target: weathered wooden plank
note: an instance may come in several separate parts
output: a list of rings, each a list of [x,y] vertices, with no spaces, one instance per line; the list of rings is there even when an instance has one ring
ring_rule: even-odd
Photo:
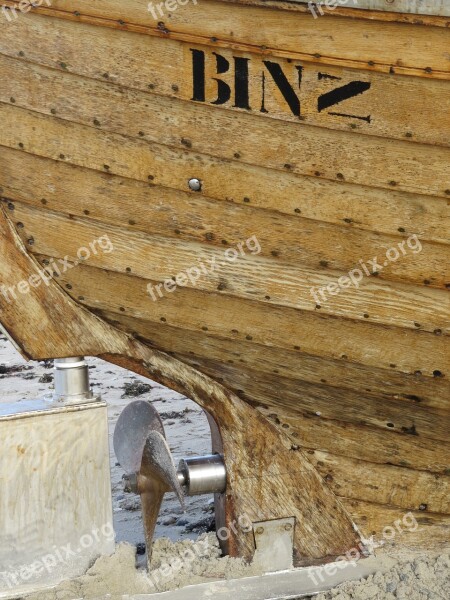
[[[214,110],[208,107],[127,89],[121,89],[107,83],[88,79],[28,63],[14,61],[14,77],[7,77],[0,90],[0,101],[15,104],[24,108],[49,115],[55,110],[58,118],[108,131],[180,149],[185,147],[214,157],[241,161],[261,167],[336,180],[344,180],[363,185],[445,197],[450,188],[448,165],[450,150],[435,146],[424,146],[404,141],[357,135],[352,132],[340,132],[301,124],[294,128],[291,123],[258,118],[251,114]],[[2,56],[0,64],[8,64],[5,74],[11,70],[11,58]],[[425,150],[428,158],[426,164],[423,159]],[[271,144],[264,144],[262,140],[271,140]]]
[[[45,14],[77,21],[84,21],[114,28],[121,28],[163,37],[168,36],[194,43],[204,43],[237,47],[243,50],[251,50],[287,57],[312,60],[319,63],[334,64],[379,70],[387,72],[395,68],[397,72],[415,74],[423,76],[448,77],[449,61],[445,48],[445,22],[436,18],[426,21],[443,27],[420,27],[404,18],[405,23],[388,22],[383,12],[376,20],[376,13],[370,13],[371,20],[361,11],[361,19],[340,16],[338,28],[333,15],[314,20],[307,8],[289,3],[262,3],[258,6],[230,4],[218,1],[209,1],[203,6],[192,5],[180,6],[168,16],[155,19],[147,9],[147,2],[143,0],[130,0],[125,7],[120,0],[97,0],[95,4],[86,2],[82,6],[78,0],[52,0],[52,7],[37,7],[32,10]],[[264,19],[264,27],[255,28],[254,24]],[[409,42],[412,36],[415,41],[414,50]],[[12,4],[12,0],[5,0],[6,4]],[[158,21],[164,24],[158,27]]]
[[[241,397],[255,403],[270,406],[275,414],[280,409],[293,418],[316,418],[357,425],[365,425],[381,429],[385,432],[387,442],[399,435],[410,438],[411,449],[419,449],[423,440],[434,439],[437,444],[444,442],[450,448],[450,441],[448,432],[449,418],[448,412],[434,410],[416,403],[408,404],[384,399],[372,393],[346,391],[323,384],[317,385],[282,377],[280,374],[266,373],[254,369],[254,365],[250,364],[243,367],[238,360],[233,360],[233,364],[214,361],[205,356],[204,359],[189,360],[195,367],[211,376],[220,373],[227,388],[231,389]]]
[[[359,10],[372,10],[389,12],[408,13],[423,15],[450,16],[450,8],[444,0],[396,0],[389,2],[385,0],[348,0],[347,7]],[[330,3],[331,11],[324,3],[323,10],[328,13],[332,12],[333,8],[337,8],[339,4],[333,6]],[[290,0],[300,4],[310,4],[310,0]]]
[[[423,438],[418,442],[416,436],[396,433],[389,436],[378,428],[360,423],[358,425],[325,419],[320,416],[305,413],[301,416],[292,414],[291,410],[282,405],[276,407],[272,406],[273,386],[267,393],[264,400],[255,400],[248,395],[242,394],[248,402],[253,402],[257,409],[289,436],[294,444],[309,449],[312,455],[315,451],[325,452],[358,460],[385,465],[392,465],[436,473],[449,473],[449,442],[435,442]],[[144,329],[145,323],[119,314],[109,313],[97,308],[97,312],[114,325],[127,331],[132,330],[149,344],[156,338],[155,347],[164,348],[161,342],[168,339],[170,334],[161,334],[162,326],[153,323]],[[171,352],[172,356],[180,357],[196,368],[207,372],[219,382],[225,382],[222,372],[227,370],[222,366],[219,373],[215,368],[213,376],[199,356],[191,356]],[[235,356],[230,360],[234,362],[240,359]],[[416,451],[419,443],[421,451]],[[268,405],[267,396],[271,398]]]
[[[145,219],[145,205],[135,204],[130,214],[127,209],[133,198],[124,203],[111,204],[109,194],[102,212],[100,203],[90,203],[86,197],[74,207],[65,202],[65,195],[57,208],[68,212],[55,218],[64,220],[76,215],[84,218],[86,212],[100,222],[122,228],[120,238],[124,244],[127,229],[133,229],[142,243],[150,238],[142,238],[142,231],[156,236],[153,252],[165,254],[169,240],[161,240],[161,236],[179,238],[173,241],[175,252],[169,274],[166,269],[158,270],[158,263],[147,277],[160,282],[193,265],[193,260],[202,260],[197,248],[185,244],[182,240],[206,243],[208,237],[218,240],[223,234],[231,248],[242,240],[252,240],[242,253],[251,261],[252,254],[269,259],[263,281],[257,283],[256,275],[240,287],[234,280],[234,262],[225,259],[224,251],[220,252],[212,245],[218,265],[223,262],[230,263],[230,269],[220,269],[219,282],[207,288],[237,294],[267,302],[316,311],[319,301],[321,313],[434,332],[439,329],[444,334],[449,331],[450,297],[443,291],[382,282],[372,277],[360,282],[358,273],[354,273],[356,284],[341,290],[342,294],[334,295],[329,293],[326,286],[331,282],[337,282],[342,273],[330,270],[319,264],[319,271],[302,267],[303,255],[291,251],[303,243],[304,238],[295,231],[295,218],[284,218],[247,208],[240,213],[237,207],[225,205],[225,212],[212,203],[201,206],[197,216],[193,211],[193,207],[186,203],[186,212],[171,214],[161,196],[153,211]],[[27,204],[15,202],[17,195],[11,195],[6,202],[10,208],[15,207],[15,219],[26,224],[21,233],[25,240],[32,237],[39,241],[46,235],[42,230],[46,223],[39,225],[40,212],[29,208]],[[273,253],[281,254],[287,288],[277,285],[280,262],[274,260]],[[184,236],[173,234],[173,225],[182,226],[180,214],[187,215],[189,222]],[[185,262],[176,259],[176,247],[188,256]],[[356,241],[350,239],[344,248],[353,249]],[[43,206],[39,195],[33,205]],[[286,259],[299,266],[285,266]],[[307,229],[311,240],[314,236],[313,231]],[[203,288],[202,280],[193,283]],[[126,187],[120,191],[125,198]],[[79,195],[81,188],[74,188]],[[0,174],[0,185],[4,182]],[[207,214],[209,223],[204,219]],[[265,290],[264,295],[258,290]]]
[[[385,399],[371,392],[357,392],[332,387],[323,383],[308,384],[298,379],[291,380],[284,377],[275,369],[276,375],[265,373],[259,364],[255,364],[249,359],[241,361],[241,347],[235,345],[230,358],[224,363],[223,358],[214,361],[207,355],[191,357],[186,348],[176,353],[177,357],[221,382],[243,398],[259,405],[270,406],[275,413],[279,408],[298,418],[318,416],[336,421],[383,428],[389,437],[398,433],[408,435],[420,436],[420,440],[411,441],[411,445],[420,444],[423,437],[448,442],[448,412],[439,412],[412,402],[408,405],[391,399]],[[161,345],[161,326],[156,325],[146,330],[137,322],[133,322],[128,319],[127,323],[140,335],[144,337],[152,336],[152,342],[155,343],[154,331],[158,340],[156,346],[165,350],[174,348],[168,339],[174,330],[166,331],[165,339]],[[280,366],[284,361],[284,353],[279,352]],[[302,357],[299,353],[296,362],[300,366]],[[291,374],[292,379],[297,371]]]
[[[233,359],[232,364],[221,361],[217,362],[206,357],[191,359],[187,356],[183,359],[214,378],[219,373],[227,388],[231,389],[241,397],[257,405],[270,406],[276,415],[278,410],[284,411],[293,418],[312,418],[317,417],[342,423],[350,423],[384,429],[386,433],[386,441],[397,435],[410,436],[412,447],[420,447],[422,440],[434,439],[449,444],[448,427],[448,412],[438,411],[412,403],[408,405],[390,400],[386,400],[370,393],[346,391],[323,384],[318,385],[285,378],[279,374],[265,373],[254,369],[254,365],[250,364],[243,368],[238,359]]]
[[[368,536],[373,535],[376,542],[383,543],[385,551],[398,551],[398,549],[429,550],[447,549],[450,529],[450,516],[417,511],[412,512],[412,515],[405,516],[405,511],[372,503],[341,499],[343,504],[349,511],[364,534]]]
[[[123,137],[111,139],[111,134],[102,136],[93,128],[76,126],[55,119],[42,121],[42,117],[0,103],[0,114],[6,117],[20,115],[20,119],[13,126],[5,125],[0,132],[0,141],[11,146],[23,146],[27,151],[36,152],[82,165],[101,168],[130,175],[134,174],[143,180],[150,170],[156,174],[146,177],[164,178],[173,178],[175,174],[165,163],[165,159],[173,159],[178,167],[179,186],[193,175],[201,175],[199,166],[188,168],[192,160],[208,164],[210,159],[196,154],[190,154],[187,162],[180,164],[176,152],[161,146],[155,151],[144,142]],[[386,254],[392,247],[394,254],[399,251],[394,248],[399,242],[395,239],[376,236],[371,240],[369,235],[348,230],[343,237],[344,230],[323,224],[319,228],[306,221],[297,221],[304,226],[301,246],[290,250],[295,254],[299,253],[298,257],[305,266],[317,268],[327,262],[329,268],[347,272],[359,265],[359,260],[367,260],[382,278],[388,278],[391,268],[397,271],[395,279],[419,281],[434,287],[444,287],[448,282],[446,270],[448,247],[436,246],[428,244],[423,252],[414,254],[414,260],[386,260]],[[211,164],[211,184],[216,186],[220,183]],[[230,179],[230,169],[223,168],[224,185]],[[371,257],[380,257],[380,251],[384,252],[375,267]],[[46,136],[40,135],[41,127],[45,127]],[[23,139],[27,140],[24,146]]]
[[[129,329],[154,340],[168,351],[183,352],[185,337],[190,339],[189,352],[199,356],[227,356],[230,360],[237,351],[244,364],[253,362],[270,371],[316,383],[325,383],[368,392],[374,392],[410,402],[418,402],[438,408],[448,408],[449,384],[445,377],[433,377],[431,381],[416,370],[408,378],[396,371],[397,364],[385,365],[388,369],[365,369],[362,364],[354,364],[346,361],[328,364],[315,356],[328,355],[330,343],[311,343],[310,337],[318,337],[323,327],[339,340],[349,323],[343,323],[342,332],[335,320],[312,319],[302,327],[303,322],[296,312],[219,294],[206,294],[198,289],[178,288],[176,295],[166,294],[163,302],[150,302],[138,278],[84,266],[62,274],[58,279],[75,298],[82,297],[88,306],[112,313],[130,316]],[[391,344],[397,349],[405,347],[408,352],[414,352],[413,336],[407,341],[392,334],[376,335],[377,329],[370,328],[372,343],[382,343],[381,355]],[[354,354],[356,362],[365,362],[367,342],[363,330],[360,335],[355,328],[350,332],[353,336]],[[435,339],[427,337],[428,344],[418,345],[415,365],[419,364],[419,354],[431,352]],[[157,323],[169,324],[170,328],[165,336],[159,338]],[[440,346],[445,355],[443,364],[449,364],[444,343]],[[178,339],[183,341],[180,348],[177,344]],[[362,349],[356,349],[360,340]],[[433,355],[433,367],[437,365]],[[214,338],[219,338],[216,347]]]
[[[118,314],[126,316],[120,320],[127,329],[152,340],[153,345],[166,351],[188,356],[201,358],[206,357],[220,361],[224,356],[235,357],[230,359],[264,372],[277,373],[284,377],[368,393],[378,394],[387,399],[396,400],[410,404],[418,401],[423,406],[449,410],[450,382],[444,377],[427,378],[420,375],[407,376],[394,370],[371,369],[342,360],[333,361],[321,359],[289,346],[289,340],[284,348],[267,346],[237,337],[226,325],[232,317],[235,300],[229,299],[225,302],[217,295],[205,295],[198,290],[179,289],[180,299],[176,302],[172,296],[164,299],[166,320],[163,325],[160,320],[160,312],[153,313],[147,306],[147,300],[138,282],[133,278],[83,265],[80,269],[69,270],[56,280],[75,299],[83,297],[83,302],[95,310],[101,309],[108,314],[108,320],[114,320]],[[183,324],[176,316],[180,314],[179,305],[185,306],[186,312],[193,315],[192,320]],[[119,289],[127,290],[117,302],[112,301]],[[212,324],[206,336],[203,328],[205,322]],[[41,263],[51,257],[37,256]],[[221,329],[218,325],[221,318],[225,324]],[[177,322],[179,327],[166,324]],[[216,315],[213,307],[218,304]],[[97,294],[91,294],[94,287]]]
[[[255,404],[261,412],[279,426],[281,430],[290,436],[294,444],[299,444],[304,448],[326,452],[339,456],[349,457],[359,461],[366,461],[370,463],[388,464],[437,473],[448,472],[449,466],[448,462],[449,450],[448,442],[434,442],[406,434],[393,433],[390,435],[376,427],[361,423],[355,424],[341,421],[325,420],[321,416],[308,413],[301,415],[295,414],[282,403],[277,407],[274,402],[276,386],[271,386],[261,398],[254,398],[245,391],[251,383],[249,377],[245,384],[244,389],[239,391],[246,400]],[[125,330],[131,330],[134,324],[138,330],[141,326],[140,336],[148,340],[157,340],[156,347],[164,347],[161,342],[168,339],[169,334],[162,334],[162,326],[155,324],[143,331],[142,324],[128,317],[105,312],[100,310],[99,313],[118,326],[123,326]],[[208,369],[203,358],[198,356],[191,356],[176,352],[172,354],[191,364],[197,369],[203,370],[222,383],[227,383],[234,387],[233,380],[228,378],[228,365],[223,363],[220,369]],[[240,359],[235,353],[230,361],[238,363]]]
[[[261,188],[260,173],[242,169],[236,185],[244,178],[249,178],[254,189],[250,197],[241,196],[246,190],[236,191],[234,197],[224,196],[228,191],[224,180],[225,190],[214,189],[218,200],[227,200],[226,206],[220,206],[205,195],[159,186],[150,186],[146,183],[92,170],[80,169],[61,160],[50,160],[2,146],[0,153],[0,184],[3,196],[29,203],[41,203],[44,198],[49,208],[59,211],[65,210],[75,215],[82,215],[87,209],[92,218],[103,221],[120,222],[122,226],[152,231],[152,226],[157,227],[168,236],[198,239],[205,234],[195,221],[205,221],[205,230],[212,231],[211,216],[217,216],[221,229],[228,226],[229,220],[240,213],[228,203],[270,210],[293,216],[341,225],[346,228],[353,228],[385,233],[392,237],[404,230],[404,237],[420,231],[420,239],[447,244],[450,238],[449,205],[444,199],[409,194],[286,174],[272,178],[272,172],[267,172],[264,181],[270,186],[271,194]],[[229,237],[229,233],[220,236],[216,230],[216,239]],[[124,213],[134,224],[124,223]],[[293,230],[298,229],[298,221],[294,221]],[[231,174],[234,165],[230,163]],[[239,221],[236,226],[245,225]]]
[[[427,511],[437,513],[450,514],[450,476],[416,471],[391,465],[382,465],[336,456],[323,452],[318,451],[308,457],[337,495],[349,499],[363,500],[367,502],[410,510],[418,511],[421,506],[427,506]]]
[[[19,234],[33,252],[61,258],[67,255],[78,263],[77,253],[80,245],[88,248],[92,241],[108,234],[115,251],[90,253],[89,263],[100,268],[124,273],[131,271],[139,279],[137,293],[144,294],[143,304],[147,309],[165,294],[164,282],[185,273],[182,287],[197,288],[209,292],[222,291],[224,295],[228,295],[272,305],[318,312],[317,297],[323,304],[320,313],[356,320],[410,328],[410,334],[428,331],[433,333],[432,340],[449,332],[450,297],[446,291],[374,282],[370,279],[357,287],[341,289],[342,294],[317,296],[318,292],[311,293],[311,287],[327,281],[330,277],[337,281],[340,274],[329,273],[326,277],[311,270],[277,261],[272,257],[260,256],[258,250],[261,246],[255,237],[243,242],[242,251],[230,259],[228,252],[215,247],[173,240],[137,231],[128,231],[108,224],[36,208],[16,202],[8,205],[19,226]],[[148,288],[149,282],[141,279],[162,282],[153,287]],[[331,303],[330,298],[339,299]]]
[[[314,5],[322,1],[323,15],[319,12],[320,16],[337,17],[347,17],[379,21],[386,23],[408,23],[421,26],[448,27],[449,20],[446,15],[438,14],[438,9],[434,10],[428,3],[435,0],[413,0],[413,7],[417,6],[414,2],[421,2],[422,12],[411,12],[411,5],[408,0],[393,0],[394,3],[408,3],[410,10],[395,10],[395,5],[388,0],[363,0],[357,4],[359,8],[362,3],[363,9],[356,12],[356,0],[348,0],[348,5],[339,3],[333,7],[331,3],[328,9],[325,4],[325,0],[313,0]],[[284,0],[219,0],[223,2],[243,4],[251,6],[265,6],[278,9],[311,12],[310,7],[303,4],[310,0],[295,0],[291,2]],[[384,3],[384,10],[370,8],[368,3],[372,2]],[[444,2],[446,0],[436,0]]]
[[[300,63],[291,59],[281,59],[224,49],[219,53],[229,64],[228,72],[220,74],[220,79],[230,87],[230,99],[216,107],[237,110],[250,110],[259,116],[304,123],[333,129],[346,130],[350,128],[359,133],[448,146],[450,137],[450,99],[447,82],[437,80],[403,77]],[[193,81],[194,68],[203,51],[205,58],[205,103],[210,104],[217,100],[216,56],[212,54],[211,48],[160,38],[80,24],[29,14],[12,23],[0,19],[0,52],[5,55],[60,69],[62,63],[69,72],[161,95],[190,101],[195,97]],[[274,82],[268,68],[279,65],[299,102],[298,106],[289,105]],[[326,109],[321,104],[334,89],[355,85],[355,95]],[[237,89],[248,100],[244,109],[235,105]],[[240,75],[238,89],[235,84],[236,68],[241,68],[245,60],[245,71]],[[355,82],[367,82],[370,88],[362,91]]]
[[[293,441],[305,448],[309,448],[372,463],[386,464],[435,473],[448,473],[449,465],[449,444],[441,442],[437,444],[424,438],[417,442],[412,436],[396,434],[389,436],[375,428],[364,425],[357,425],[322,419],[318,416],[301,418],[297,416],[293,417],[282,407],[278,407],[275,415],[272,408],[265,408],[260,406],[258,409],[288,434]]]
[[[345,361],[331,361],[311,356],[299,350],[294,351],[235,340],[219,338],[201,332],[164,325],[155,321],[141,321],[120,312],[116,313],[101,303],[92,304],[94,309],[101,309],[108,319],[114,321],[120,317],[119,325],[126,326],[137,335],[143,337],[153,346],[184,357],[187,362],[202,362],[206,357],[219,363],[237,364],[243,369],[248,368],[265,374],[272,373],[291,380],[302,381],[321,386],[325,385],[337,388],[342,397],[346,396],[347,390],[358,392],[360,396],[383,398],[395,404],[399,401],[406,415],[410,406],[417,402],[420,406],[441,409],[445,412],[449,413],[448,392],[448,384],[444,378],[435,378],[429,382],[418,376],[400,379],[398,372],[365,367]],[[219,369],[218,381],[224,380]],[[90,300],[86,300],[86,305],[91,306]],[[179,341],[172,336],[180,336]],[[84,288],[80,286],[77,291]]]
[[[290,339],[286,339],[287,333],[278,320],[272,323],[269,315],[255,307],[255,318],[267,320],[267,327],[276,326],[281,328],[280,338],[268,339],[260,336],[245,336],[249,323],[241,323],[236,316],[237,303],[234,314],[223,297],[198,294],[196,302],[189,302],[188,290],[180,291],[178,310],[180,314],[177,320],[176,311],[167,310],[168,297],[164,300],[165,308],[146,320],[142,312],[131,307],[134,292],[133,279],[129,280],[127,292],[118,298],[118,287],[114,284],[115,274],[110,273],[105,278],[96,270],[83,267],[57,279],[66,287],[69,281],[69,293],[75,298],[82,297],[85,304],[108,315],[109,320],[116,321],[120,315],[120,322],[130,331],[151,341],[157,347],[169,352],[190,356],[194,362],[209,357],[222,362],[241,364],[243,368],[251,368],[321,385],[325,384],[351,390],[356,389],[360,394],[384,396],[391,401],[402,400],[406,414],[410,405],[417,403],[442,409],[448,411],[448,386],[445,378],[438,377],[427,383],[420,375],[401,379],[395,371],[386,371],[365,368],[346,362],[331,364],[307,355],[308,345],[296,346],[296,351],[288,351]],[[217,304],[216,322],[221,315],[223,323],[215,323],[211,317],[213,304]],[[100,291],[92,294],[92,282],[94,278]],[[228,330],[229,322],[243,330]],[[241,303],[241,312],[247,308],[246,303]],[[301,339],[294,335],[292,341]],[[270,346],[262,346],[265,340]],[[252,337],[251,343],[246,340]]]
[[[309,354],[338,358],[345,357],[352,361],[387,369],[394,368],[409,373],[420,372],[430,376],[434,373],[448,374],[449,370],[448,342],[444,336],[430,333],[377,326],[371,323],[337,319],[306,311],[278,307],[262,302],[252,302],[247,313],[243,307],[248,300],[240,298],[228,326],[230,330],[240,330],[242,336],[252,335],[254,341],[286,347],[287,341],[289,349],[299,344]],[[135,251],[136,238],[127,234],[123,247],[118,241],[119,237],[108,228],[91,224],[83,228],[73,219],[65,225],[66,229],[60,230],[61,221],[50,218],[39,222],[43,224],[42,235],[33,240],[34,252],[63,257],[67,255],[75,257],[80,244],[87,244],[108,232],[115,249],[114,255],[92,255],[87,264],[125,273],[130,269],[133,274],[140,277],[158,273],[164,278],[180,272],[182,264],[173,265],[175,250],[173,244],[167,244],[168,252],[162,252],[155,261],[155,246],[147,244],[138,255]],[[238,276],[231,274],[237,280],[236,285],[247,289],[254,274],[253,264],[249,269],[247,264]],[[202,278],[202,289],[216,292],[221,280],[222,274]],[[198,263],[198,257],[188,252],[184,268]],[[160,312],[159,317],[166,320],[167,304],[155,302]],[[200,255],[203,259],[212,258],[216,254],[209,249]],[[232,290],[229,286],[227,294],[219,294],[225,303],[227,296]],[[262,269],[267,276],[266,263],[261,260]],[[213,326],[204,319],[202,327]],[[253,300],[259,299],[255,294],[249,294]],[[269,316],[271,327],[265,327]],[[51,231],[53,236],[51,240],[46,232]],[[54,244],[60,244],[59,250],[55,250]],[[131,298],[128,303],[133,306]],[[371,340],[369,348],[367,339]]]

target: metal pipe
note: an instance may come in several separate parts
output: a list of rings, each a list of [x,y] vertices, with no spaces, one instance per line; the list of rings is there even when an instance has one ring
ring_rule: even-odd
[[[68,403],[73,403],[89,401],[98,399],[93,394],[90,388],[89,381],[89,372],[87,364],[82,356],[67,358],[55,359],[54,364],[54,374],[55,372],[54,383],[55,387],[53,397],[56,401]]]
[[[194,457],[182,459],[179,464],[178,471],[178,478],[181,484],[185,489],[186,495],[191,496],[212,493],[223,493],[226,488],[226,470],[223,457],[218,454],[199,457]]]

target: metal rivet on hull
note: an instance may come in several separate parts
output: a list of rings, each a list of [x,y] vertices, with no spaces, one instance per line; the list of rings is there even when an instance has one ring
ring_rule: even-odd
[[[192,191],[200,191],[202,187],[201,181],[200,180],[196,178],[191,178],[188,183],[189,187]]]

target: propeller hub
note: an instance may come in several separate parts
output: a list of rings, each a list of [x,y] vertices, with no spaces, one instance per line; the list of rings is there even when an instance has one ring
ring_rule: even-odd
[[[124,490],[125,492],[130,493],[138,494],[139,493],[138,484],[138,479],[137,474],[124,474],[122,477]]]

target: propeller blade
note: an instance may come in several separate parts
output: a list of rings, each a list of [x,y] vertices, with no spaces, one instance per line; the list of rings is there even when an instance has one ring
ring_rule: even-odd
[[[184,509],[184,495],[178,479],[176,467],[175,467],[170,449],[164,436],[158,430],[153,430],[148,434],[143,451],[142,462],[140,470],[140,474],[151,480],[158,482],[165,487],[166,491],[173,491],[177,496],[183,509]]]
[[[127,474],[139,473],[141,467],[143,454],[144,449],[148,435],[153,431],[157,432],[164,437],[164,428],[159,415],[155,408],[147,401],[138,400],[128,404],[122,412],[119,418],[115,429],[113,443],[116,456],[121,466]]]

